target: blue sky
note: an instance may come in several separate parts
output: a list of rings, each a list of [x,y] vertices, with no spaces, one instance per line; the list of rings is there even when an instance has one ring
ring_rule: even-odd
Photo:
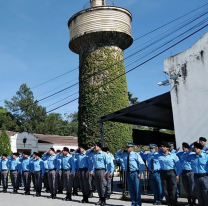
[[[68,47],[69,37],[69,31],[67,25],[67,21],[72,15],[81,10],[88,0],[25,0],[0,1],[0,14],[1,14],[0,27],[0,100],[13,96],[19,88],[22,83],[26,83],[31,88],[53,78],[78,67],[79,60],[78,56],[70,51]],[[133,14],[132,33],[135,39],[144,34],[186,13],[206,3],[206,0],[114,0],[115,5],[128,9]],[[163,72],[163,59],[187,49],[203,35],[208,29],[204,29],[184,42],[169,50],[155,59],[140,67],[127,75],[128,90],[141,101],[163,93],[169,91],[169,86],[164,87],[160,87],[156,84],[167,77]],[[78,70],[77,70],[55,80],[36,88],[32,89],[34,93],[35,99],[39,100],[59,90],[78,82]],[[40,104],[50,110],[60,105],[77,97],[79,95],[69,96],[78,91],[78,87],[74,87],[62,94],[41,102]],[[125,51],[125,57],[130,54],[146,42],[192,16],[189,16],[137,41],[135,41],[131,47]],[[57,110],[61,114],[74,112],[78,110],[78,103],[76,101]],[[54,104],[54,103],[68,96],[67,100]],[[4,101],[0,101],[0,106],[4,106]]]

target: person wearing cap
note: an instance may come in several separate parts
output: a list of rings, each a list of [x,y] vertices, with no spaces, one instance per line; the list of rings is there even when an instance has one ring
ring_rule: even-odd
[[[63,150],[63,155],[61,157],[60,162],[58,162],[58,166],[59,168],[59,163],[63,164],[62,165],[63,171],[63,178],[64,186],[66,190],[66,197],[62,200],[66,201],[70,201],[72,200],[71,196],[72,190],[73,181],[73,177],[76,167],[76,165],[72,157],[69,153],[69,149],[68,147],[64,147]]]
[[[208,153],[208,146],[206,145],[207,139],[203,137],[201,137],[199,138],[199,142],[203,147],[203,149],[202,150],[207,153]]]
[[[34,197],[39,197],[41,196],[42,184],[42,178],[43,180],[45,170],[43,160],[41,159],[42,155],[43,154],[37,153],[35,153],[35,159],[37,160],[33,161],[33,168],[29,168],[34,170],[29,170],[34,173],[35,182],[36,188],[36,195],[35,193]]]
[[[142,202],[141,201],[141,185],[140,183],[141,175],[144,171],[145,169],[145,165],[140,155],[137,153],[133,151],[134,147],[134,143],[128,142],[126,144],[127,152],[123,152],[123,154],[121,150],[117,153],[118,158],[123,160],[125,166],[126,172],[126,176],[129,190],[131,198],[132,204],[134,206],[141,206]]]
[[[88,149],[86,145],[81,145],[78,149],[73,152],[73,156],[74,154],[76,158],[76,162],[75,160],[77,170],[76,171],[76,176],[78,177],[79,181],[79,185],[80,185],[83,196],[83,199],[79,202],[82,203],[88,203],[89,189],[89,182],[88,178],[89,174],[88,168],[89,168],[88,156],[86,154],[86,150]]]
[[[168,142],[169,147],[169,149],[170,147],[169,152],[174,153],[176,154],[177,152],[178,151],[174,149],[174,147],[175,143],[173,142]]]
[[[154,196],[154,205],[160,205],[162,204],[163,194],[161,181],[160,174],[161,169],[160,164],[158,160],[153,158],[154,156],[155,155],[159,153],[154,150],[158,147],[156,144],[149,144],[150,153],[146,154],[144,154],[145,152],[145,150],[142,150],[140,153],[141,158],[147,161],[147,166],[149,170],[149,179],[150,183]]]
[[[51,196],[48,198],[56,199],[57,189],[57,177],[59,170],[59,168],[57,168],[57,160],[54,148],[50,148],[49,151],[50,156],[47,160],[49,170],[48,175],[48,179],[49,183],[50,191]]]
[[[9,163],[10,163],[9,167],[10,171],[10,175],[13,188],[13,192],[10,194],[15,194],[19,193],[17,191],[19,187],[18,175],[19,161],[19,153],[14,153],[13,152],[12,157]]]
[[[42,159],[44,163],[44,165],[45,171],[43,180],[45,189],[46,189],[45,192],[48,193],[50,192],[50,190],[48,178],[48,171],[49,173],[48,165],[47,161],[50,156],[49,151],[48,151],[44,153],[42,157]]]
[[[8,177],[9,163],[7,158],[7,154],[2,154],[2,157],[0,161],[0,170],[1,178],[3,186],[3,190],[0,192],[7,193],[8,185]]]
[[[177,204],[177,184],[179,176],[182,171],[182,167],[180,163],[179,159],[175,153],[171,153],[169,150],[170,147],[168,143],[166,142],[162,142],[161,145],[162,153],[156,154],[153,158],[159,161],[161,169],[161,178],[164,195],[168,204],[169,205],[176,206]]]
[[[109,171],[108,172],[107,163],[107,157],[106,153],[102,151],[102,147],[100,142],[99,142],[95,144],[95,146],[88,150],[87,150],[86,154],[88,155],[89,153],[92,157],[93,165],[93,171],[90,172],[94,172],[95,182],[99,198],[99,201],[95,204],[98,205],[104,206],[106,201],[106,185],[107,187],[106,177]],[[95,150],[95,151],[92,150],[96,149]]]
[[[56,153],[57,165],[59,161],[59,172],[57,176],[57,187],[58,189],[57,193],[59,194],[63,194],[63,170],[61,162],[61,156],[63,155],[61,150],[57,150]]]
[[[29,167],[31,167],[30,160],[30,152],[26,151],[23,152],[23,156],[20,160],[20,165],[18,169],[18,173],[19,175],[22,171],[23,178],[25,189],[25,193],[22,194],[24,195],[30,195],[30,190],[31,176],[30,172],[31,168]]]
[[[186,159],[186,155],[189,154],[189,149],[190,147],[188,143],[184,142],[182,143],[182,147],[183,151],[182,152],[178,152],[177,155],[178,156],[182,166],[182,180],[183,186],[187,196],[188,201],[188,205],[187,206],[195,205],[196,203],[196,197],[194,193],[195,193],[194,188],[195,190],[194,174],[191,166],[191,162],[190,162]]]
[[[113,177],[115,166],[115,159],[114,157],[110,152],[108,147],[105,147],[102,149],[105,153],[106,151],[107,157],[107,165],[109,173],[108,174],[106,178],[107,182],[107,198],[105,199],[110,199],[110,196],[112,192],[112,187]]]
[[[194,173],[195,188],[196,194],[198,201],[198,205],[201,206],[208,206],[208,175],[207,177],[208,169],[208,156],[205,152],[201,151],[203,150],[203,145],[199,143],[195,142],[194,145],[195,154],[187,152],[183,157],[183,159],[189,162],[190,162],[192,168]]]

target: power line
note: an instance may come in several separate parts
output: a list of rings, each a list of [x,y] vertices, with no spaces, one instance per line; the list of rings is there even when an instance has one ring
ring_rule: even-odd
[[[120,75],[106,83],[95,89],[98,89],[104,86],[109,83],[114,81],[124,75],[131,72],[132,71],[136,69],[146,63],[160,55],[166,51],[182,42],[192,36],[208,26],[208,24],[206,24],[206,25],[202,27],[196,31],[192,33],[184,38],[180,40],[174,44],[170,46],[167,48],[166,48],[157,54],[150,58],[138,65],[124,73]],[[58,109],[64,106],[77,100],[79,99],[78,98],[71,100],[71,101],[64,104],[49,111],[46,113],[49,113]]]
[[[206,6],[207,4],[208,6],[208,3],[207,3],[203,5],[183,15],[163,25],[143,35],[135,39],[134,42],[158,30],[174,22],[190,14]],[[65,73],[51,79],[45,82],[39,84],[31,88],[31,89],[35,89],[36,88],[52,81],[61,77],[78,69],[78,67],[76,68],[71,70]],[[0,102],[1,102],[12,97],[11,95],[10,97],[0,100]]]

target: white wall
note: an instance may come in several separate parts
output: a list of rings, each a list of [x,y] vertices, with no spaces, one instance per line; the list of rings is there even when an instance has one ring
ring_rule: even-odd
[[[170,80],[171,97],[172,103],[174,121],[177,147],[181,147],[182,142],[186,142],[191,143],[197,140],[201,136],[208,138],[208,125],[207,127],[208,119],[208,32],[189,49],[185,51],[174,56],[168,58],[164,60],[164,72],[169,75],[182,74],[178,81]]]

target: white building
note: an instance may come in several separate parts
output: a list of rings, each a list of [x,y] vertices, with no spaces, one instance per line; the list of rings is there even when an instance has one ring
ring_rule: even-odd
[[[177,75],[181,76],[176,80],[170,79],[170,84],[172,107],[177,147],[181,147],[181,143],[184,142],[191,143],[195,141],[200,137],[208,138],[208,129],[207,125],[208,119],[208,57],[208,32],[203,37],[196,42],[192,47],[185,51],[174,56],[169,57],[164,60],[164,72],[168,74],[169,76],[173,75]]]
[[[32,134],[25,132],[20,133],[7,131],[7,133],[10,139],[12,152],[17,152],[30,151],[31,153],[36,152],[44,152],[48,150],[48,149],[52,147],[56,150],[60,149],[62,151],[63,147],[67,147],[70,149],[77,149],[78,146],[77,137],[69,136],[48,135],[36,134]],[[25,139],[26,143],[23,143]],[[0,133],[1,135],[1,130]]]

